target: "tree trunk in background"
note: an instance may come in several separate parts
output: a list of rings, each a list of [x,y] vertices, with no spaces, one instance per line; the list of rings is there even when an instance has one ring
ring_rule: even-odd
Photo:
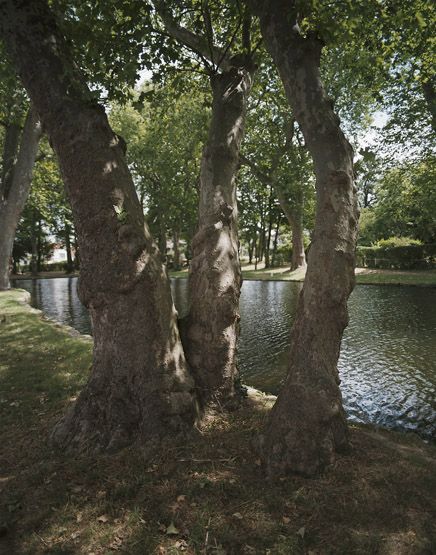
[[[180,234],[178,230],[174,230],[173,233],[173,269],[177,271],[181,269],[180,254]]]
[[[42,222],[40,217],[38,218],[37,227],[37,265],[36,265],[38,273],[42,271],[43,269],[42,265],[43,255],[43,247],[42,240],[43,242],[42,231]]]
[[[36,276],[38,272],[38,245],[37,222],[37,218],[35,208],[32,213],[31,236],[31,251],[30,270],[32,275]]]
[[[427,104],[428,109],[431,116],[431,124],[434,132],[436,132],[436,99],[435,80],[430,78],[429,80],[423,83],[422,86],[424,97]]]
[[[285,191],[280,187],[280,184],[274,181],[274,187],[282,210],[287,219],[292,231],[292,246],[291,271],[306,267],[306,258],[304,249],[303,206],[303,195],[299,195],[299,198],[295,198],[293,203],[291,203],[287,196]]]
[[[276,225],[274,240],[273,244],[272,261],[272,267],[275,267],[277,250],[279,233],[280,221],[281,220],[280,215],[278,215]]]
[[[67,223],[65,226],[65,246],[67,258],[66,273],[70,273],[74,270],[74,266],[72,257],[71,248],[71,229],[70,227]]]
[[[159,231],[158,242],[159,250],[161,254],[162,260],[164,264],[167,264],[167,254],[166,256],[167,248],[167,244],[166,229],[165,224],[162,218],[159,218]]]
[[[80,254],[79,249],[78,242],[75,230],[74,231],[74,251],[75,249],[74,258],[74,268],[75,270],[79,270],[80,268]]]
[[[306,267],[306,259],[304,247],[304,239],[302,217],[301,211],[299,214],[295,213],[294,216],[290,222],[291,226],[292,236],[292,246],[291,271]]]
[[[292,329],[288,376],[271,413],[262,441],[262,457],[269,477],[292,472],[313,475],[335,460],[335,451],[348,447],[348,432],[339,385],[337,365],[343,331],[348,322],[347,299],[354,286],[354,259],[358,214],[356,194],[353,182],[353,151],[339,127],[339,121],[333,111],[323,88],[319,71],[321,44],[313,35],[301,36],[297,22],[297,10],[295,2],[287,0],[253,0],[250,4],[260,17],[261,31],[267,48],[272,56],[281,76],[287,97],[314,161],[316,180],[317,202],[315,230],[304,287],[299,300],[295,322]]]
[[[238,253],[236,186],[235,180],[239,159],[239,150],[243,134],[247,99],[251,88],[251,74],[245,68],[233,67],[227,71],[211,76],[213,95],[212,118],[207,142],[204,149],[201,163],[200,184],[199,225],[192,243],[192,257],[189,278],[190,309],[186,321],[182,323],[184,346],[189,364],[194,373],[204,402],[217,401],[222,404],[235,397],[235,381],[238,375],[236,360],[236,350],[239,331],[239,301],[241,281],[240,263]]]
[[[268,228],[266,241],[265,248],[265,268],[269,268],[271,266],[270,261],[270,246],[272,230],[273,223],[272,212],[272,203],[273,199],[272,192],[272,187],[270,187],[270,192],[268,206]]]
[[[29,193],[32,178],[32,174],[38,150],[38,145],[41,135],[41,127],[34,111],[30,110],[26,118],[17,158],[15,165],[11,145],[4,149],[2,184],[2,196],[0,200],[0,290],[9,289],[9,271],[14,239],[18,223]],[[18,134],[15,141],[15,128],[14,135],[14,144],[18,145]]]
[[[94,343],[93,364],[89,381],[54,431],[53,438],[58,445],[83,450],[114,450],[133,442],[158,438],[191,427],[196,415],[193,381],[188,372],[181,343],[168,279],[158,251],[144,222],[143,214],[125,159],[122,146],[110,127],[103,108],[94,103],[79,71],[71,59],[68,49],[45,2],[37,0],[19,3],[8,0],[1,3],[0,29],[7,46],[57,155],[71,205],[80,248],[81,268],[78,289],[80,299],[89,310],[92,319]]]

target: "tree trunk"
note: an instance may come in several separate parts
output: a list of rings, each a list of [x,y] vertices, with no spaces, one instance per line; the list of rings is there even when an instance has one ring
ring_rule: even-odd
[[[290,220],[292,235],[292,246],[291,271],[306,267],[306,259],[304,247],[304,236],[303,232],[302,215],[300,211],[298,214],[294,214],[293,218]]]
[[[37,259],[36,265],[37,273],[43,271],[42,263],[43,257],[43,247],[42,226],[42,222],[40,217],[38,217],[37,225],[36,240],[36,261]]]
[[[277,66],[289,101],[314,161],[316,180],[317,202],[315,229],[304,286],[299,300],[295,322],[292,329],[288,376],[272,411],[262,442],[262,455],[268,475],[275,476],[291,472],[313,475],[335,460],[335,452],[348,446],[348,430],[340,392],[337,365],[343,331],[348,322],[347,299],[354,285],[354,256],[358,215],[356,192],[353,182],[353,151],[340,129],[338,120],[323,88],[319,70],[321,50],[321,43],[309,33],[306,37],[301,35],[297,22],[296,2],[285,0],[254,0],[251,4],[260,17],[261,30],[265,43]]]
[[[431,123],[433,131],[436,132],[436,93],[434,80],[430,78],[422,84],[422,87],[425,100],[427,104],[428,110],[431,116]]]
[[[275,233],[273,244],[272,261],[272,267],[275,267],[277,250],[279,233],[280,221],[281,219],[280,214],[277,217],[277,219]]]
[[[173,269],[177,271],[181,269],[180,254],[180,234],[178,230],[174,230],[173,233]]]
[[[64,237],[65,235],[65,246],[67,258],[66,273],[70,273],[74,270],[74,266],[72,257],[71,246],[71,229],[69,225],[65,223]]]
[[[270,187],[270,192],[268,206],[268,228],[266,241],[265,248],[265,268],[270,268],[270,248],[272,229],[273,224],[272,209],[273,198],[272,193],[272,187]]]
[[[5,129],[4,144],[3,148],[2,165],[2,171],[0,185],[0,202],[7,198],[12,185],[14,169],[18,150],[20,135],[20,126],[16,123],[7,123]]]
[[[75,230],[74,231],[74,268],[75,270],[79,270],[80,268],[80,254],[77,237]]]
[[[38,272],[38,244],[37,223],[37,219],[36,212],[35,208],[32,212],[31,235],[31,252],[30,269],[32,276],[36,276]]]
[[[41,136],[41,127],[34,111],[30,110],[26,118],[17,159],[15,165],[11,165],[7,172],[3,166],[3,183],[9,183],[3,188],[4,196],[0,200],[0,290],[9,289],[9,272],[13,246],[17,226],[29,193],[34,165],[37,154],[39,140]]]
[[[222,404],[234,398],[237,375],[236,350],[239,331],[239,301],[241,282],[240,263],[238,253],[236,186],[235,180],[239,159],[239,150],[243,134],[247,99],[251,88],[251,74],[246,68],[233,67],[229,70],[212,76],[211,83],[213,94],[212,119],[207,142],[204,149],[201,164],[200,183],[199,226],[192,243],[192,258],[189,277],[190,311],[183,326],[185,351],[190,366],[194,373],[204,402],[217,401]]]
[[[253,256],[255,245],[255,238],[250,238],[248,244],[248,248],[249,262],[250,266],[252,264]]]
[[[57,155],[71,206],[80,249],[81,267],[78,289],[80,299],[89,310],[92,319],[94,340],[93,363],[90,378],[75,403],[55,428],[53,438],[57,445],[84,450],[114,450],[136,441],[146,441],[191,427],[196,415],[193,381],[189,375],[180,340],[168,279],[157,248],[149,233],[120,142],[110,127],[103,108],[95,103],[58,30],[52,14],[44,1],[16,2],[9,1],[2,2],[0,25],[3,37]]]

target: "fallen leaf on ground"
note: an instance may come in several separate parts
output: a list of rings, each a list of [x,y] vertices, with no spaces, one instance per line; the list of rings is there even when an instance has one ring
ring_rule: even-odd
[[[97,519],[97,521],[102,523],[106,523],[110,520],[109,519],[108,515],[104,515],[106,514],[99,516]]]

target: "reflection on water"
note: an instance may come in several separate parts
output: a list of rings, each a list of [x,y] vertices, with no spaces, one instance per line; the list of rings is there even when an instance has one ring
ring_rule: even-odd
[[[344,403],[350,420],[368,422],[393,428],[415,430],[428,437],[434,435],[436,420],[436,289],[412,287],[357,286],[350,299],[350,324],[344,336],[339,366]],[[289,282],[262,282],[248,281],[243,284],[241,299],[241,338],[239,348],[239,363],[242,376],[246,383],[268,392],[277,393],[286,372],[287,354],[289,346],[289,331],[294,317],[301,284]],[[76,290],[77,278],[55,278],[49,279],[18,281],[13,285],[29,290],[32,295],[32,304],[56,320],[70,325],[84,333],[90,333],[90,323],[88,315],[78,299]],[[172,289],[176,305],[181,316],[187,312],[187,280],[172,280]]]

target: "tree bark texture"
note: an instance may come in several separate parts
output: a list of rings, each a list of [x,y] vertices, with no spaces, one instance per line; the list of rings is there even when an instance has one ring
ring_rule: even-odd
[[[216,401],[224,403],[234,398],[237,375],[236,353],[239,331],[239,301],[241,282],[241,274],[238,250],[236,188],[235,178],[238,167],[239,151],[243,135],[247,99],[250,91],[252,78],[250,72],[245,67],[233,67],[211,77],[213,95],[212,118],[207,142],[202,155],[200,181],[199,224],[192,243],[192,256],[189,279],[190,311],[183,325],[185,350],[189,364],[194,374],[204,402]]]
[[[260,17],[261,31],[266,45],[279,71],[287,97],[314,161],[316,180],[317,204],[315,229],[304,286],[299,301],[295,322],[292,329],[288,376],[272,411],[262,442],[262,454],[267,473],[271,477],[291,472],[313,475],[334,461],[336,451],[346,448],[348,444],[347,424],[342,404],[337,366],[343,331],[348,322],[347,299],[354,286],[354,256],[358,215],[356,192],[353,181],[353,151],[340,129],[339,122],[324,91],[319,72],[321,45],[315,36],[303,36],[299,30],[295,3],[287,0],[263,0],[250,3]]]
[[[5,290],[9,288],[9,272],[13,246],[16,230],[30,190],[33,170],[38,150],[38,144],[42,133],[41,126],[34,110],[30,109],[27,116],[22,134],[16,161],[14,161],[15,155],[11,156],[12,150],[8,151],[8,155],[4,160],[2,184],[8,184],[2,188],[4,196],[0,199],[0,290]],[[19,141],[17,137],[16,148]]]
[[[158,251],[146,225],[133,182],[128,170],[122,146],[110,127],[103,108],[95,104],[79,70],[75,67],[66,43],[60,35],[52,14],[43,0],[22,1],[0,0],[0,30],[57,155],[72,210],[80,250],[81,268],[78,290],[80,299],[89,310],[92,319],[94,340],[93,363],[90,378],[77,400],[53,431],[53,440],[60,446],[85,450],[114,450],[133,442],[158,438],[191,426],[196,416],[196,406],[192,379],[189,374],[179,336],[176,314],[171,297],[169,282]]]

